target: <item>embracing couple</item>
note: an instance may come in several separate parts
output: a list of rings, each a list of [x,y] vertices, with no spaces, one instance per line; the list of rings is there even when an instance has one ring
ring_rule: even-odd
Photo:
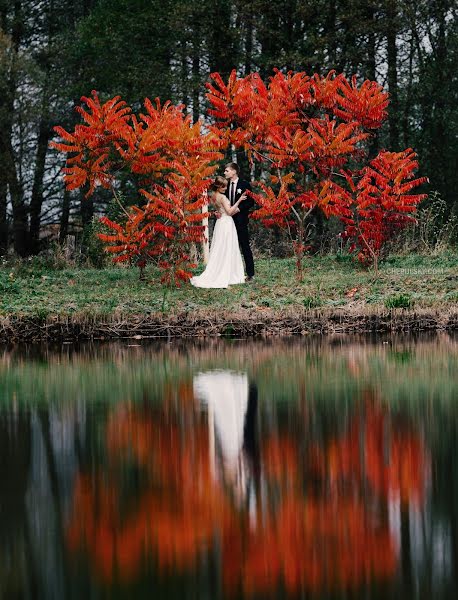
[[[190,283],[196,287],[207,288],[226,288],[230,285],[244,283],[245,277],[242,259],[242,253],[245,263],[247,276],[246,281],[253,281],[254,273],[254,263],[249,241],[248,222],[249,212],[255,202],[245,194],[251,190],[250,183],[239,178],[239,166],[235,163],[228,163],[224,172],[225,177],[217,176],[208,191],[210,199],[220,216],[215,223],[211,245],[208,263],[204,271],[201,275],[191,278]]]

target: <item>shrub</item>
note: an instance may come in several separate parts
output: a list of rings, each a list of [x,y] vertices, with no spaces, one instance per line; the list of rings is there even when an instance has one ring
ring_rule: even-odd
[[[386,308],[390,309],[399,308],[409,308],[413,305],[413,301],[410,294],[400,294],[392,295],[385,300],[385,304]]]

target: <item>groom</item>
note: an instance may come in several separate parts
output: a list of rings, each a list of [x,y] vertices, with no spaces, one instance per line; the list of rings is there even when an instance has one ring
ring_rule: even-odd
[[[252,198],[248,197],[239,206],[240,212],[234,215],[233,218],[236,228],[240,249],[243,256],[246,268],[247,277],[247,281],[254,281],[254,264],[253,257],[250,245],[248,226],[249,211],[254,206],[254,202]],[[228,182],[226,191],[226,195],[232,206],[246,190],[251,191],[251,187],[250,183],[239,178],[239,167],[237,163],[232,162],[227,164],[224,171],[224,175]]]

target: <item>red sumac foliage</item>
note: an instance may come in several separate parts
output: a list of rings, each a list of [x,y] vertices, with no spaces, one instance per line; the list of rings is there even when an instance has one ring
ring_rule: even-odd
[[[59,126],[54,129],[63,141],[53,141],[52,146],[68,155],[67,165],[64,169],[66,187],[71,190],[88,187],[86,197],[91,195],[98,185],[112,190],[114,195],[121,205],[117,189],[121,175],[134,181],[143,198],[140,206],[122,207],[124,222],[116,223],[106,218],[101,219],[110,231],[98,236],[107,244],[106,251],[116,255],[114,261],[134,262],[142,269],[148,260],[155,259],[162,270],[162,282],[178,284],[189,279],[193,265],[189,258],[189,244],[203,241],[204,229],[202,222],[207,215],[202,209],[206,204],[205,192],[216,167],[214,163],[222,157],[219,151],[222,142],[212,133],[202,133],[202,122],[193,124],[190,116],[185,114],[182,106],[175,106],[167,101],[162,107],[158,99],[154,105],[148,98],[144,103],[144,112],[137,115],[118,96],[102,104],[94,91],[91,98],[83,98],[86,108],[76,107],[85,123],[76,125],[72,133]]]
[[[351,174],[345,173],[353,198],[350,217],[342,217],[347,226],[343,235],[352,241],[351,249],[358,249],[358,259],[364,263],[373,263],[376,269],[384,244],[397,231],[408,223],[415,221],[413,215],[419,202],[426,198],[426,194],[409,194],[411,190],[427,181],[426,177],[414,178],[414,173],[418,167],[415,153],[410,148],[400,153],[383,151],[358,173],[357,183],[354,182]]]
[[[210,106],[209,115],[215,120],[211,130],[220,138],[222,145],[245,149],[251,161],[260,161],[264,172],[270,172],[270,184],[260,182],[261,192],[253,196],[260,208],[252,214],[269,226],[275,225],[287,229],[297,258],[298,276],[302,277],[302,260],[311,212],[318,208],[327,216],[335,215],[346,223],[345,235],[350,238],[353,246],[361,248],[360,259],[375,261],[382,246],[392,233],[412,218],[408,215],[425,195],[407,195],[409,191],[424,182],[425,178],[413,179],[413,172],[418,166],[410,149],[400,153],[381,152],[368,166],[366,143],[387,117],[388,95],[379,84],[373,81],[358,83],[355,76],[350,80],[332,71],[326,76],[276,72],[266,85],[256,73],[239,79],[233,71],[226,85],[218,73],[212,74],[213,83],[207,84]]]

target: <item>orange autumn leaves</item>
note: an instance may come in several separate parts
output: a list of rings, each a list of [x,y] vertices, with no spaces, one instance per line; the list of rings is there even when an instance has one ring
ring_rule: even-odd
[[[233,70],[226,83],[218,72],[211,74],[212,83],[207,83],[208,119],[194,123],[184,106],[145,99],[143,108],[137,115],[118,95],[102,104],[95,90],[77,109],[82,119],[71,132],[55,126],[60,140],[52,142],[52,146],[67,156],[64,172],[67,190],[86,189],[88,197],[100,186],[111,190],[122,212],[118,223],[106,217],[102,220],[108,231],[98,235],[116,261],[134,262],[143,268],[147,261],[154,260],[162,271],[161,281],[178,285],[191,277],[190,247],[204,239],[203,210],[207,203],[206,191],[219,162],[239,148],[245,152],[251,165],[260,161],[263,176],[253,196],[259,208],[252,214],[266,225],[284,228],[290,236],[299,274],[307,242],[308,220],[313,210],[320,210],[327,216],[337,216],[344,224],[344,238],[350,240],[350,249],[357,249],[361,261],[376,264],[386,242],[398,230],[412,220],[417,205],[426,195],[409,193],[425,182],[426,177],[414,178],[418,165],[412,148],[399,152],[382,151],[369,162],[368,144],[387,116],[388,94],[376,81],[362,81],[331,71],[324,76],[302,72],[284,73],[276,70],[266,83],[256,72],[239,79]],[[119,194],[122,189],[138,192],[137,207]]]
[[[256,72],[239,79],[233,70],[226,85],[218,73],[211,74],[213,82],[207,85],[207,97],[211,106],[209,113],[215,120],[214,132],[224,143],[246,151],[250,159],[262,163],[262,171],[270,174],[270,183],[265,180],[259,183],[261,191],[253,196],[260,208],[252,214],[266,225],[285,229],[289,233],[296,256],[299,276],[307,228],[307,220],[312,210],[321,210],[327,217],[336,216],[345,224],[344,238],[350,240],[350,250],[357,249],[359,260],[376,265],[386,243],[398,230],[414,220],[412,215],[425,194],[410,194],[411,190],[427,181],[425,177],[413,178],[418,165],[412,148],[399,152],[380,151],[370,162],[368,148],[370,140],[386,119],[389,100],[387,92],[375,81],[358,82],[356,77],[348,78],[331,70],[326,76],[277,71],[265,84]]]
[[[109,582],[116,577],[127,582],[134,580],[151,561],[164,573],[187,572],[198,568],[204,553],[212,550],[217,538],[221,544],[221,570],[224,587],[228,595],[242,591],[246,596],[274,593],[280,584],[288,592],[351,589],[377,578],[389,578],[394,574],[399,550],[388,522],[388,503],[399,498],[402,511],[411,503],[419,504],[423,501],[428,479],[430,458],[420,436],[390,415],[370,405],[338,434],[314,443],[312,431],[263,435],[260,446],[260,473],[250,475],[256,490],[254,504],[237,502],[218,461],[206,418],[189,403],[189,390],[186,386],[186,409],[180,414],[169,405],[165,412],[152,412],[127,406],[113,412],[107,423],[105,437],[108,464],[93,475],[80,474],[75,490],[73,515],[67,527],[67,543],[72,552],[85,550],[99,578]],[[129,464],[136,469],[139,484],[133,489],[124,483]]]
[[[157,99],[155,104],[145,98],[143,110],[137,115],[119,96],[102,103],[94,90],[92,96],[82,98],[83,106],[77,108],[83,122],[75,125],[73,132],[60,127],[54,129],[62,140],[52,142],[52,146],[67,155],[66,166],[63,170],[67,189],[72,190],[87,188],[86,196],[90,196],[100,186],[111,190],[121,212],[118,223],[104,216],[101,220],[107,231],[98,235],[105,244],[105,250],[114,256],[114,262],[130,262],[143,268],[148,261],[155,260],[161,272],[161,282],[178,285],[191,277],[191,269],[195,266],[189,255],[190,245],[203,240],[206,199],[205,192],[216,168],[215,161],[221,159],[220,142],[212,133],[203,133],[201,121],[193,124],[190,116],[185,114],[183,105],[175,106],[168,102],[163,105]],[[138,206],[130,206],[119,192],[125,186],[139,191]]]

